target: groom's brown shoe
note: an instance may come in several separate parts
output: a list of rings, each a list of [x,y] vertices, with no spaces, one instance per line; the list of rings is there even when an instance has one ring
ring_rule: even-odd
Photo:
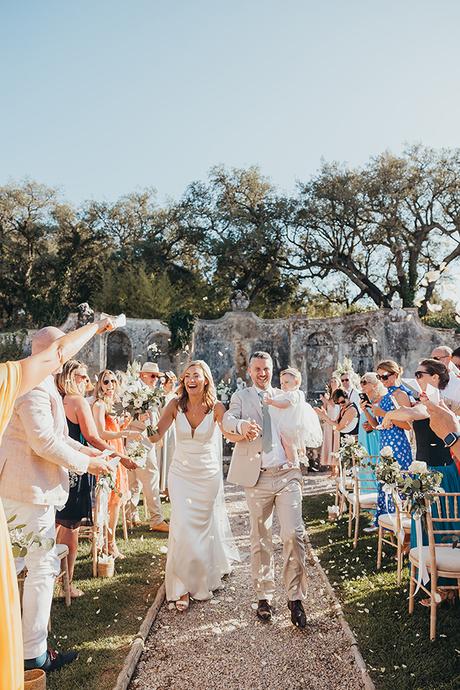
[[[295,600],[293,601],[288,601],[288,607],[291,612],[291,620],[293,624],[297,627],[301,628],[305,628],[307,623],[305,611],[302,602],[299,600]]]
[[[263,599],[258,601],[257,614],[258,618],[265,622],[270,621],[272,616],[272,608],[270,604],[267,599]]]

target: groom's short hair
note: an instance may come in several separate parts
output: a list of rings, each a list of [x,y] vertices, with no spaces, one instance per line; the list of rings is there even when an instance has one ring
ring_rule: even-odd
[[[264,351],[256,351],[251,354],[249,361],[249,363],[251,363],[253,359],[267,359],[271,361],[272,363],[272,358],[270,354],[268,352]]]

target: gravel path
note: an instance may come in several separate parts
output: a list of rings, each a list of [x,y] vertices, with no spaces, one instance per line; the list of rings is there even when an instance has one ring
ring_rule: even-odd
[[[233,487],[227,487],[226,498],[233,531],[241,553],[242,561],[227,579],[224,588],[209,602],[193,602],[187,614],[180,614],[164,603],[147,641],[146,646],[130,686],[130,690],[297,690],[303,689],[328,690],[362,690],[362,681],[350,648],[314,565],[309,565],[309,591],[305,604],[309,626],[302,632],[291,625],[284,593],[279,585],[274,601],[275,613],[271,623],[263,624],[257,620],[250,576],[249,547],[249,519],[244,494]],[[277,581],[281,585],[281,545],[275,524],[274,535]],[[323,492],[328,483],[319,476],[315,479],[306,478],[305,495],[314,494],[321,483]]]

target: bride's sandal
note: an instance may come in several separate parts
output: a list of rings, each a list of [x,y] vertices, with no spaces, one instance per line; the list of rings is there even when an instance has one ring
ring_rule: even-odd
[[[190,603],[190,598],[188,593],[184,595],[181,598],[175,602],[175,604],[177,611],[181,612],[185,612],[189,607]]]

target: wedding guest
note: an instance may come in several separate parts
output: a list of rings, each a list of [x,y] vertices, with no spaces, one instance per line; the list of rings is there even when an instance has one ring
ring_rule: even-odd
[[[402,367],[392,360],[384,360],[379,363],[377,369],[377,378],[383,385],[387,391],[378,404],[374,403],[372,409],[379,426],[386,413],[402,406],[409,407],[413,403],[412,391],[401,383],[401,378],[403,371]],[[401,423],[401,427],[396,425],[388,429],[382,429],[380,435],[380,443],[381,449],[386,446],[391,447],[395,459],[404,470],[408,468],[412,461],[412,450],[406,432],[409,427],[406,423]],[[381,514],[395,512],[393,501],[379,486],[377,508],[373,527],[364,528],[369,531],[378,529],[378,519]]]
[[[321,450],[320,461],[320,466],[327,466],[331,468],[331,477],[337,476],[338,472],[338,468],[337,459],[334,454],[338,451],[340,444],[340,435],[333,425],[326,423],[323,419],[323,442]],[[332,422],[336,422],[338,416],[341,408],[332,399],[332,395],[340,386],[340,378],[333,376],[328,382],[325,393],[321,398],[323,405],[322,409]]]
[[[372,413],[372,405],[377,404],[386,393],[386,389],[378,379],[376,372],[368,372],[362,376],[360,383],[362,392],[360,399],[360,407],[361,411],[358,438],[359,443],[366,448],[369,455],[374,458],[374,462],[380,451],[380,431],[374,428],[376,422],[375,417]]]
[[[124,456],[124,439],[136,440],[140,439],[139,431],[126,429],[130,420],[125,420],[120,426],[113,408],[114,403],[118,400],[119,383],[113,371],[106,369],[98,374],[98,379],[94,391],[95,402],[93,403],[92,410],[98,436],[107,442],[120,456]],[[116,530],[118,523],[121,506],[126,503],[129,497],[129,484],[127,468],[121,462],[117,465],[115,480],[115,489],[111,492],[109,500],[109,523],[108,528],[109,536],[108,551],[114,558],[125,559],[124,555],[120,552],[116,543]]]
[[[26,394],[59,367],[68,359],[76,354],[86,342],[96,334],[113,328],[112,322],[107,318],[62,336],[51,343],[49,347],[22,360],[0,364],[0,445],[6,427],[13,413],[14,402],[17,398]],[[22,690],[24,682],[23,663],[23,648],[21,632],[21,617],[17,581],[3,506],[0,499],[0,677],[0,687],[15,690]],[[0,462],[0,475],[3,466]]]
[[[89,444],[100,451],[111,450],[111,446],[99,437],[89,403],[84,397],[89,377],[85,365],[76,360],[69,360],[64,366],[61,373],[56,374],[56,386],[63,399],[67,425],[70,437],[86,446]],[[69,575],[71,586],[71,597],[75,598],[83,595],[82,591],[73,585],[74,566],[77,553],[79,534],[79,528],[83,519],[90,525],[92,524],[92,489],[94,484],[87,472],[80,475],[70,472],[69,477],[70,489],[66,505],[56,512],[57,535],[56,542],[67,545],[69,549],[68,559]],[[137,466],[126,456],[121,455],[121,461],[127,469],[133,469]]]
[[[372,404],[378,404],[381,398],[386,394],[386,390],[382,383],[378,380],[375,372],[368,372],[362,376],[360,382],[362,393],[360,393],[360,407],[361,411],[359,423],[358,441],[367,451],[369,455],[368,466],[359,470],[359,476],[363,481],[361,487],[362,493],[373,493],[378,491],[378,484],[375,473],[375,467],[380,451],[380,430],[373,428],[377,424],[374,416],[372,413]],[[368,510],[372,517],[372,522],[370,531],[374,531],[373,524],[375,511]]]
[[[24,525],[25,533],[39,534],[42,538],[55,540],[55,508],[66,503],[69,489],[68,470],[81,474],[87,472],[94,474],[107,472],[106,462],[97,458],[99,451],[86,448],[69,437],[61,398],[50,373],[40,384],[16,400],[11,420],[5,432],[0,452],[0,493],[7,518],[14,518],[14,523]],[[25,669],[40,668],[52,672],[71,662],[77,657],[77,653],[57,654],[47,650],[48,625],[55,577],[60,572],[60,561],[54,548],[48,549],[43,546],[29,550],[24,558],[17,558],[15,562],[17,573],[27,566],[27,573],[24,584],[22,621]],[[51,345],[63,337],[63,332],[56,328],[48,327],[36,332],[32,339],[32,355],[43,354],[48,357],[52,352]],[[56,370],[61,367],[62,351],[51,357]],[[98,330],[97,325],[85,332],[89,336],[78,343],[82,345]]]
[[[171,425],[163,438],[163,444],[161,448],[160,488],[161,493],[168,496],[168,473],[174,456],[176,439],[175,432],[175,425]],[[171,400],[176,396],[177,380],[175,373],[171,371],[167,371],[164,375],[163,389],[165,394],[163,410]]]
[[[340,379],[341,383],[341,387],[347,395],[350,402],[356,405],[357,409],[360,403],[359,390],[355,384],[359,379],[356,374],[352,369],[341,374]]]
[[[217,399],[213,378],[206,362],[199,360],[190,362],[181,374],[178,394],[167,405],[158,423],[158,432],[149,438],[156,443],[173,423],[176,427],[176,450],[169,474],[169,487],[172,510],[165,578],[167,600],[174,601],[178,611],[183,612],[188,609],[191,597],[197,600],[207,600],[213,596],[212,592],[221,587],[221,578],[232,570],[232,560],[239,560],[238,552],[234,544],[223,496],[222,457],[222,424],[225,408]],[[233,440],[236,436],[228,434],[229,439]]]
[[[420,402],[410,407],[402,407],[388,412],[383,419],[382,426],[389,429],[396,421],[405,422],[412,422],[416,441],[416,460],[425,462],[429,469],[440,472],[442,476],[441,486],[445,492],[460,493],[460,476],[448,445],[430,428],[430,414],[426,404],[428,400],[426,393],[428,384],[440,391],[446,388],[449,382],[449,372],[446,366],[438,360],[432,359],[425,359],[420,362],[415,373],[416,378],[423,393]],[[454,591],[445,590],[440,592],[442,601],[448,598],[454,599]],[[441,577],[438,581],[439,586],[449,586],[457,582]],[[416,546],[416,533],[414,523],[411,530],[411,549]],[[456,531],[459,527],[453,523],[443,525],[443,529]],[[430,606],[431,601],[430,598],[420,601],[423,605]],[[432,507],[434,517],[437,517],[436,505]],[[454,445],[455,437],[446,443]],[[436,535],[436,541],[440,542],[442,535]],[[424,545],[428,543],[426,533],[424,539]]]
[[[357,405],[351,402],[345,390],[340,388],[335,390],[332,396],[333,402],[339,406],[339,414],[336,421],[331,420],[321,409],[317,411],[321,419],[338,431],[341,438],[350,435],[358,436],[359,415]]]
[[[447,385],[441,392],[441,397],[447,401],[450,401],[454,404],[456,413],[460,412],[460,379],[458,376],[458,371],[456,366],[452,360],[452,356],[453,352],[451,348],[447,346],[439,346],[432,351],[432,358],[439,361],[445,365],[449,372],[449,381]]]
[[[146,457],[145,466],[136,468],[129,476],[129,480],[131,495],[127,507],[128,518],[135,524],[140,524],[140,517],[138,513],[138,507],[142,490],[147,508],[149,513],[150,531],[168,533],[169,525],[164,519],[160,496],[160,475],[158,457],[161,453],[161,444],[155,444],[148,452]],[[140,377],[143,383],[149,388],[157,388],[161,379],[164,375],[159,369],[158,364],[151,362],[145,362],[141,368]],[[156,428],[160,414],[159,408],[153,408],[148,411],[148,424]],[[132,422],[131,428],[144,429],[144,423]]]
[[[460,372],[460,346],[452,351],[452,362],[457,368]]]

